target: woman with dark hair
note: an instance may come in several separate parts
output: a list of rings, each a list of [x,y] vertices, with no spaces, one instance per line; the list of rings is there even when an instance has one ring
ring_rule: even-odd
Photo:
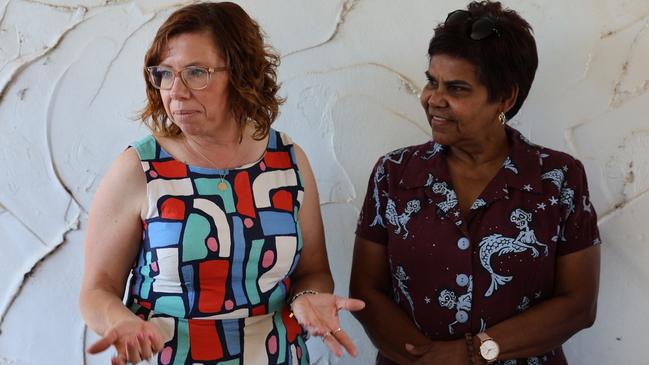
[[[136,363],[151,358],[154,364],[230,364],[253,365],[310,363],[302,329],[319,337],[340,357],[343,349],[356,356],[355,346],[339,324],[338,310],[360,310],[364,302],[335,296],[324,241],[324,235],[315,180],[304,152],[285,134],[271,128],[282,100],[277,96],[276,68],[279,60],[264,42],[259,25],[238,5],[226,2],[194,4],[175,11],[160,28],[145,58],[144,76],[147,83],[148,104],[140,116],[153,133],[137,142],[118,157],[100,185],[89,214],[84,273],[80,302],[83,318],[102,338],[87,349],[93,354],[114,346],[117,352],[112,364]],[[121,302],[124,290],[128,288],[126,306]]]
[[[379,351],[378,364],[567,364],[560,345],[574,334],[594,323],[598,289],[600,253],[596,214],[590,203],[583,164],[566,154],[533,144],[507,123],[519,110],[529,92],[537,67],[536,47],[530,25],[513,10],[503,9],[499,2],[471,2],[466,10],[455,10],[436,29],[428,48],[429,62],[421,103],[432,130],[432,141],[391,152],[379,159],[372,173],[357,229],[350,293],[368,303],[365,309],[355,313]]]

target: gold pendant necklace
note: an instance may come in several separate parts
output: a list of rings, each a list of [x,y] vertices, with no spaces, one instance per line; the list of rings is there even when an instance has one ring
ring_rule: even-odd
[[[227,185],[224,180],[224,176],[221,176],[221,180],[217,186],[219,190],[224,191],[227,189]]]
[[[199,150],[192,148],[186,140],[190,138],[185,135],[183,139],[184,144],[186,149],[190,152],[192,151],[197,153],[215,169],[224,171],[224,173],[219,173],[220,179],[219,184],[218,182],[217,187],[220,191],[224,191],[228,189],[228,185],[225,180],[225,176],[229,173],[229,169],[225,168],[220,170],[215,163],[209,158]],[[228,166],[234,161],[233,157],[226,166]],[[234,152],[235,157],[239,146],[237,143],[237,147]]]

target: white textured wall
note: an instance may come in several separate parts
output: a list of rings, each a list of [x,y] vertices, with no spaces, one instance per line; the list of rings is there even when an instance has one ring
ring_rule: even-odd
[[[89,204],[100,179],[118,152],[147,132],[132,119],[145,100],[141,61],[156,29],[176,6],[188,2],[165,0],[0,0],[0,364],[108,364],[108,356],[84,357],[84,346],[95,337],[81,322],[76,304],[82,265],[82,245]],[[649,193],[649,67],[649,3],[645,0],[506,0],[535,27],[541,61],[534,87],[522,112],[512,123],[535,142],[568,152],[584,161],[604,243],[599,315],[595,326],[575,336],[566,347],[571,364],[649,364],[646,354],[649,298]],[[283,57],[280,76],[287,102],[275,127],[289,132],[310,156],[319,184],[330,258],[338,293],[345,294],[350,270],[354,226],[372,164],[380,154],[399,146],[425,141],[430,133],[417,97],[425,82],[427,42],[435,25],[451,10],[465,6],[465,1],[407,0],[250,0],[239,2],[264,26],[270,41]],[[340,364],[371,364],[374,351],[357,323],[345,315],[344,320],[363,352],[357,361],[344,358]],[[327,365],[329,356],[318,341],[310,341],[314,360]]]

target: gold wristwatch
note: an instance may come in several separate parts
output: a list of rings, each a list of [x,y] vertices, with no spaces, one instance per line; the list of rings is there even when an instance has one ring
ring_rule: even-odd
[[[481,357],[489,364],[494,363],[497,359],[499,355],[500,350],[499,346],[496,341],[492,338],[485,332],[481,332],[475,336],[480,340],[480,344],[479,349]]]

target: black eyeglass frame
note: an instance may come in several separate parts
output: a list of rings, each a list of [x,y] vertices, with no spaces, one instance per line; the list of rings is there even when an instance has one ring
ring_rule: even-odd
[[[460,9],[448,13],[447,17],[444,24],[463,23],[471,22],[471,26],[467,32],[467,35],[471,40],[478,41],[484,40],[494,34],[500,37],[500,33],[496,25],[496,19],[489,15],[485,15],[475,18],[473,16],[469,11]]]

